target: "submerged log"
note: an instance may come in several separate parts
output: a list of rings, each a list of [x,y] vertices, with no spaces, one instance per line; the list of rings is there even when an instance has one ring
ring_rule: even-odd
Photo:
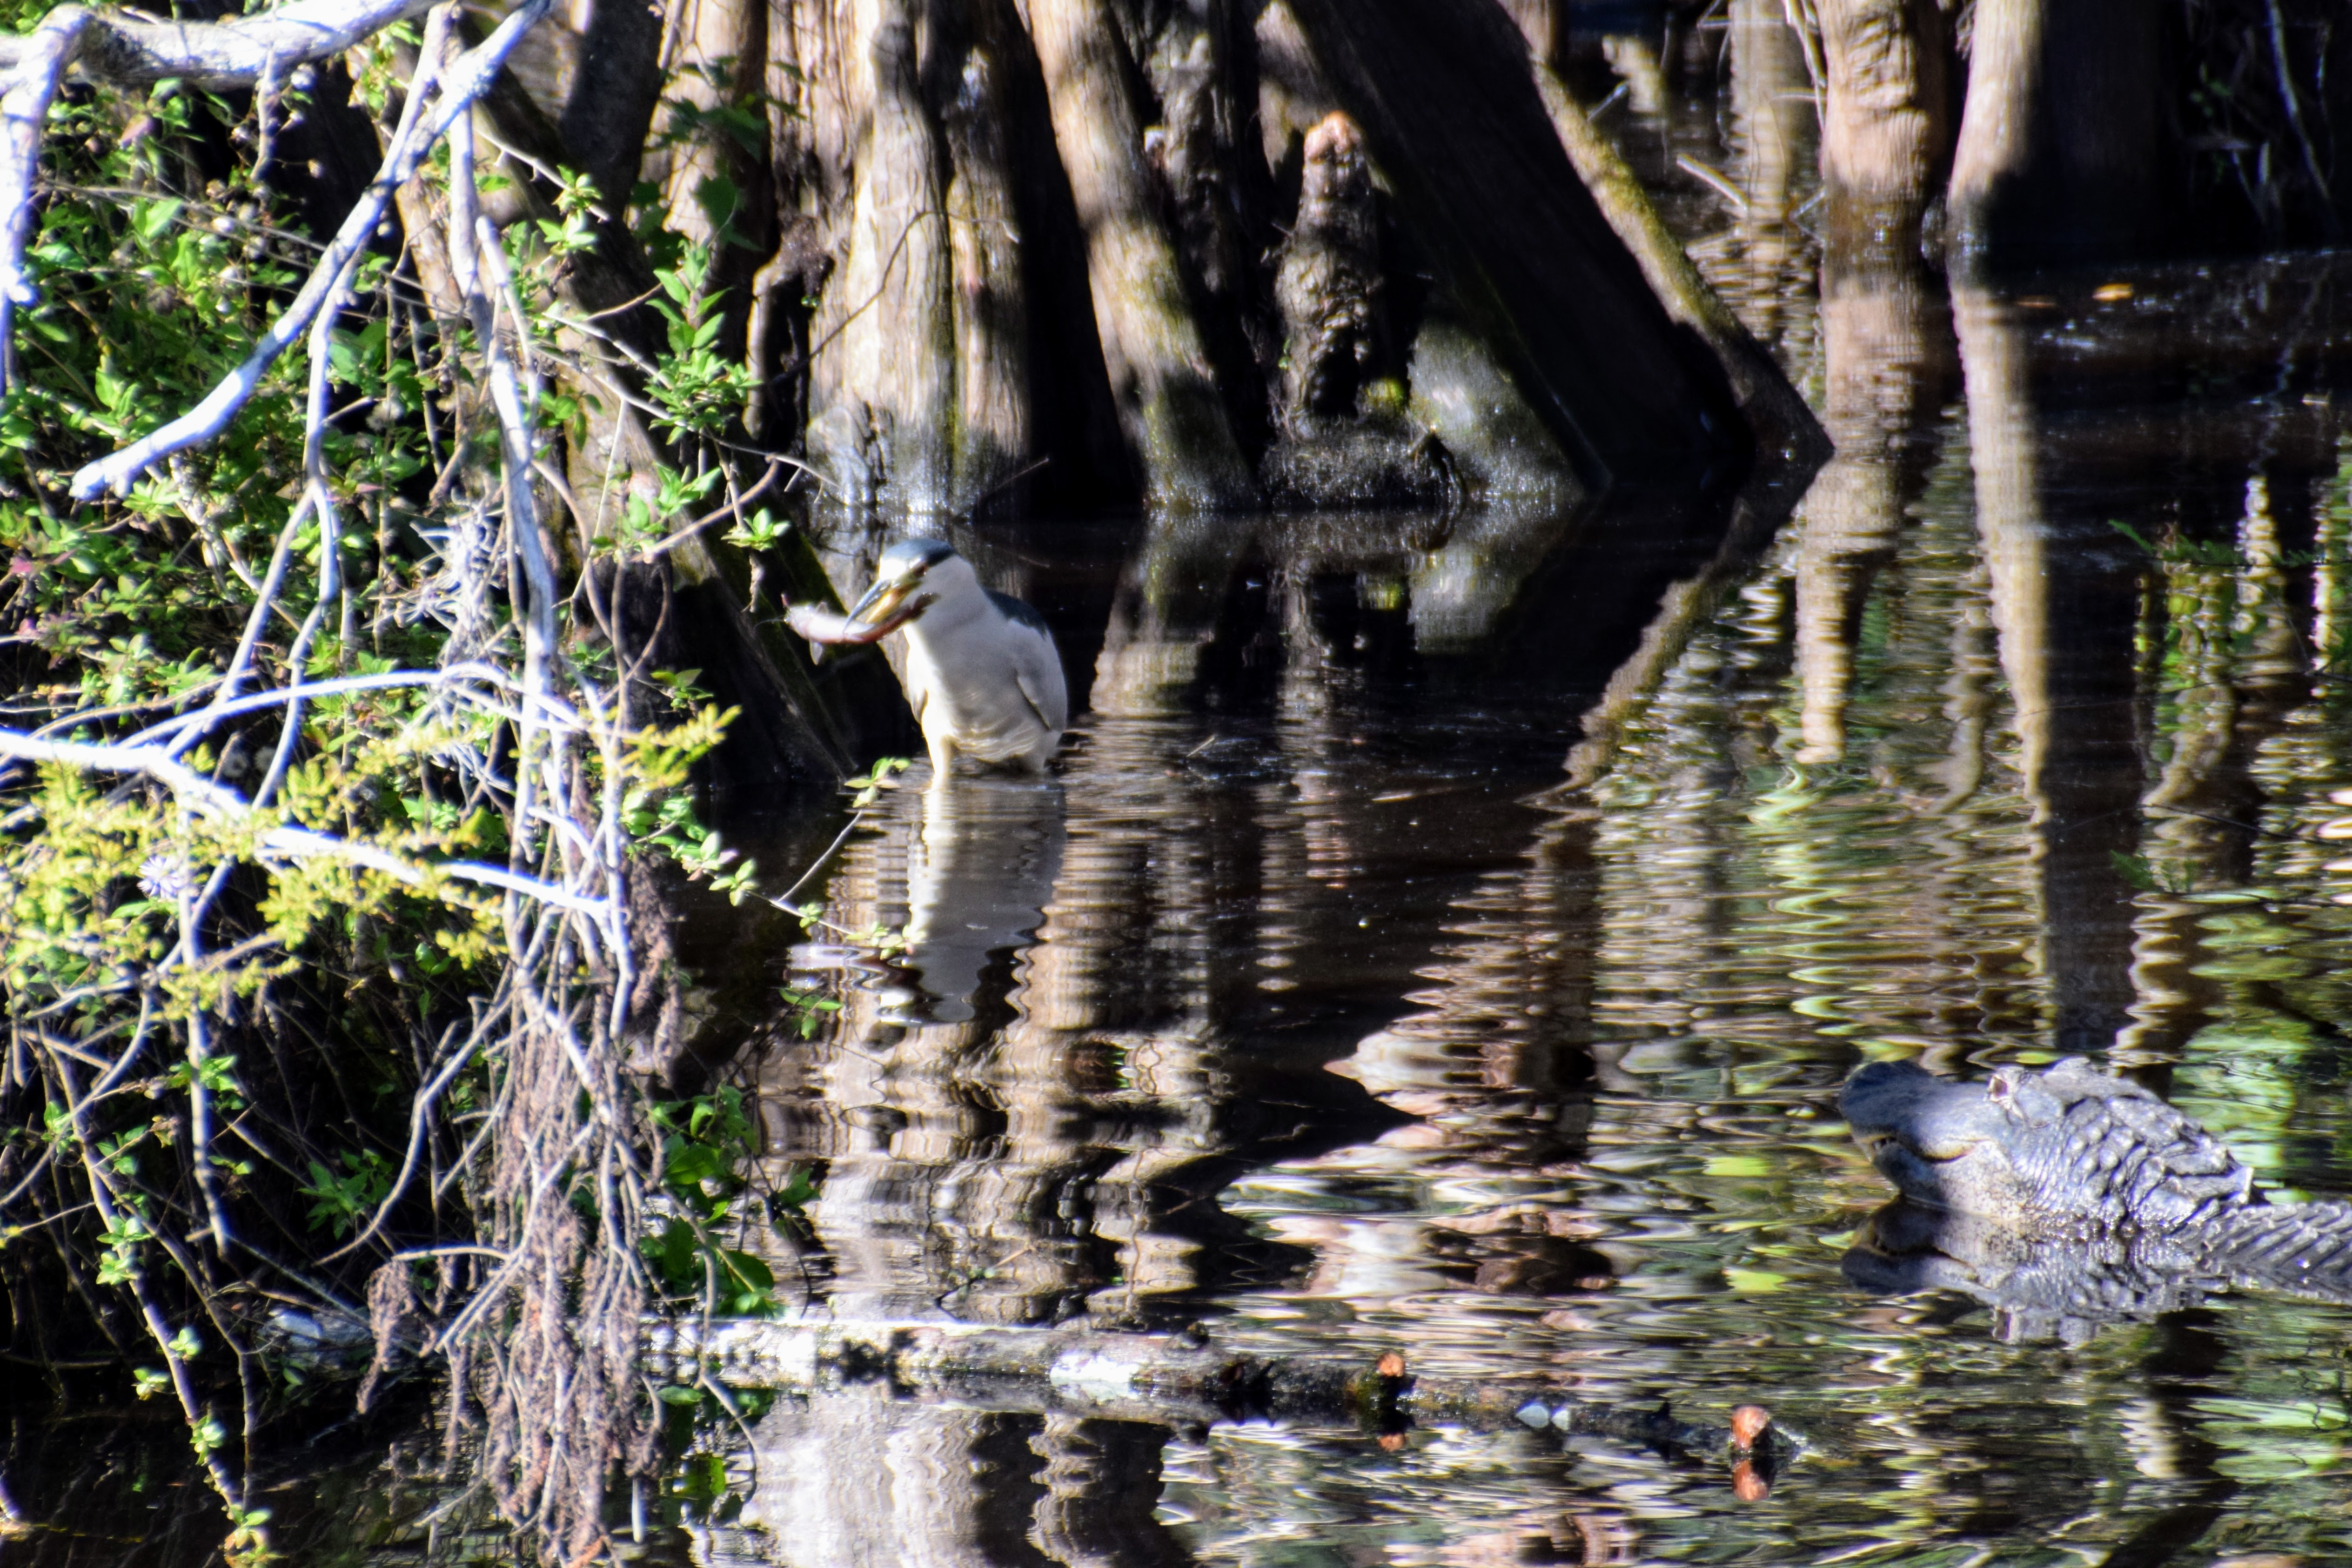
[[[721,1320],[708,1324],[659,1322],[650,1329],[646,1364],[651,1375],[685,1384],[707,1376],[727,1386],[817,1395],[847,1383],[882,1382],[910,1393],[984,1403],[991,1408],[1035,1409],[1190,1426],[1270,1419],[1302,1425],[1399,1430],[1413,1423],[1494,1429],[1515,1424],[1569,1436],[1598,1436],[1678,1453],[1735,1460],[1794,1457],[1805,1445],[1751,1402],[1726,1409],[1721,1423],[1678,1418],[1664,1403],[1648,1407],[1591,1402],[1537,1379],[1454,1379],[1417,1377],[1396,1351],[1355,1358],[1264,1355],[1221,1348],[1200,1328],[1165,1336],[1084,1327],[1014,1328],[951,1322],[875,1321],[800,1324],[758,1320]]]

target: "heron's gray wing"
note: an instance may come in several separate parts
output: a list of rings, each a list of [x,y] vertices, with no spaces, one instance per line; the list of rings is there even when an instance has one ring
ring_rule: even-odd
[[[1034,637],[1023,637],[1015,658],[1016,679],[1024,695],[1045,726],[1057,734],[1067,728],[1068,708],[1066,680],[1057,651],[1048,634],[1040,632]]]
[[[1048,626],[1034,608],[1020,600],[989,590],[989,597],[1009,623],[1013,635],[1013,665],[1016,683],[1041,722],[1057,734],[1067,728],[1068,710],[1066,685],[1058,653]]]

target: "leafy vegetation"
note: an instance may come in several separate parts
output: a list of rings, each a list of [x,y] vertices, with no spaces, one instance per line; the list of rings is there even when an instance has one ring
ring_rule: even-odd
[[[73,85],[49,115],[40,203],[0,421],[0,980],[10,1055],[0,1091],[0,1217],[14,1352],[47,1361],[113,1354],[138,1394],[172,1396],[228,1517],[230,1562],[266,1557],[268,1516],[244,1490],[256,1432],[313,1376],[288,1361],[278,1394],[255,1375],[288,1321],[372,1327],[377,1348],[361,1395],[423,1349],[450,1355],[457,1420],[509,1447],[499,1504],[571,1547],[593,1537],[602,1479],[653,1418],[649,1392],[594,1340],[627,1345],[645,1300],[740,1313],[770,1310],[776,1282],[743,1243],[746,1220],[786,1221],[813,1193],[806,1173],[755,1202],[736,1174],[754,1143],[735,1092],[648,1109],[614,1064],[634,1021],[625,880],[665,862],[740,900],[756,871],[696,817],[690,778],[730,721],[688,671],[659,671],[620,638],[615,584],[627,563],[738,490],[721,445],[751,386],[723,353],[707,254],[669,243],[657,300],[669,343],[641,378],[664,458],[599,529],[560,479],[564,451],[635,395],[577,367],[565,265],[599,242],[599,195],[584,175],[552,170],[551,216],[510,226],[471,256],[466,214],[505,177],[475,169],[468,131],[419,169],[431,231],[385,230],[350,268],[309,344],[265,368],[218,438],[168,455],[117,497],[78,506],[66,494],[78,468],[175,420],[233,374],[320,260],[270,149],[291,118],[331,108],[309,68],[263,94]],[[445,50],[447,23],[380,34],[353,95],[394,134],[412,60]],[[534,1500],[510,1489],[536,1463],[571,1467]],[[518,1414],[554,1386],[553,1447]],[[785,525],[736,510],[745,544],[771,548]],[[550,1321],[545,1359],[509,1341],[534,1321]],[[463,310],[426,283],[455,276]]]

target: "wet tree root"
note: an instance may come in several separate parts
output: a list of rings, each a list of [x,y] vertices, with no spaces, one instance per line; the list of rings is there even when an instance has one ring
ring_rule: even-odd
[[[646,1357],[650,1373],[680,1384],[707,1379],[727,1387],[817,1394],[846,1384],[885,1382],[902,1392],[985,1405],[1195,1427],[1263,1420],[1395,1433],[1417,1424],[1492,1429],[1517,1424],[1570,1436],[1601,1436],[1691,1458],[1723,1458],[1743,1477],[1791,1457],[1804,1446],[1757,1405],[1727,1408],[1721,1424],[1683,1419],[1667,1408],[1591,1403],[1534,1379],[1473,1380],[1415,1375],[1397,1352],[1364,1358],[1265,1356],[1223,1348],[1199,1331],[1160,1336],[1072,1327],[1044,1329],[890,1321],[803,1325],[738,1320],[649,1326]]]

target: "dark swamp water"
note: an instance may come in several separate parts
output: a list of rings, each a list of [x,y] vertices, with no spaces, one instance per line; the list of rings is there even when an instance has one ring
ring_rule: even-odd
[[[1908,270],[1822,275],[1804,222],[1811,108],[1785,35],[1732,6],[1746,53],[1721,89],[1611,111],[1706,267],[1824,411],[1841,453],[1800,498],[1761,489],[1708,508],[1622,500],[1597,512],[1005,527],[967,542],[986,573],[1055,619],[1087,710],[1055,779],[888,791],[816,882],[840,928],[907,927],[917,956],[894,974],[859,974],[820,948],[742,955],[769,991],[796,974],[843,1005],[808,1041],[785,1016],[749,1060],[772,1178],[818,1177],[805,1226],[750,1236],[812,1315],[1207,1327],[1220,1342],[1285,1354],[1406,1352],[1423,1375],[1525,1380],[1705,1417],[1760,1402],[1809,1446],[1746,1500],[1720,1459],[1525,1430],[1187,1427],[916,1399],[865,1384],[708,1428],[647,1511],[646,1559],[713,1564],[2240,1563],[2352,1560],[2352,1310],[2244,1293],[2140,1322],[2035,1324],[1961,1291],[1874,1297],[1848,1278],[1854,1233],[1888,1195],[1837,1121],[1835,1087],[1861,1060],[1912,1057],[1961,1073],[2079,1050],[2132,1068],[2290,1193],[2352,1195],[2352,845],[2322,836],[2351,815],[2352,651],[2352,256],[2118,268],[1957,297]],[[6,1408],[0,1479],[28,1531],[0,1539],[5,1562],[202,1563],[221,1539],[167,1412],[24,1400]],[[387,1564],[496,1558],[502,1542],[431,1473],[430,1413],[400,1445],[331,1429],[267,1499],[291,1561]],[[1635,41],[1611,46],[1632,98],[1648,78]]]

